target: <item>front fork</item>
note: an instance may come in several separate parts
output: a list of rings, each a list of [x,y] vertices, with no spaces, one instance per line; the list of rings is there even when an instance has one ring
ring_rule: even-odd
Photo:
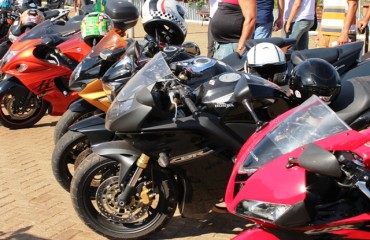
[[[135,187],[143,171],[147,168],[150,157],[142,153],[138,159],[136,163],[136,169],[133,175],[128,183],[125,187],[121,194],[119,194],[117,200],[118,204],[122,207],[125,206],[128,201],[132,195],[135,191]],[[120,188],[123,188],[124,186],[122,182],[123,178],[125,177],[121,176],[121,171],[119,176],[120,182]]]

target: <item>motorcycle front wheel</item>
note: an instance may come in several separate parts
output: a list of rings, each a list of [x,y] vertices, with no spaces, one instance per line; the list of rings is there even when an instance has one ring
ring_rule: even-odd
[[[53,173],[55,178],[58,182],[65,190],[69,192],[71,182],[74,172],[80,163],[86,156],[92,152],[90,148],[90,144],[88,139],[83,133],[71,131],[67,131],[57,143],[53,151],[51,164]]]
[[[0,121],[3,126],[12,129],[16,129],[27,128],[32,126],[36,123],[44,116],[48,106],[47,102],[41,98],[32,93],[28,90],[26,90],[27,94],[19,94],[19,92],[25,92],[25,89],[12,88],[0,94]]]
[[[124,206],[120,206],[116,200],[121,191],[118,180],[119,165],[116,161],[102,157],[96,154],[92,153],[83,161],[76,171],[71,184],[71,196],[74,208],[83,222],[93,230],[102,235],[109,238],[120,239],[137,239],[145,237],[162,228],[173,216],[177,205],[177,189],[174,178],[163,169],[152,164],[147,167],[141,175],[135,187],[135,191]],[[127,178],[127,182],[130,180],[131,172]]]
[[[54,143],[57,144],[57,143],[62,136],[67,132],[69,127],[73,124],[81,120],[89,117],[93,115],[98,111],[96,110],[93,111],[89,110],[79,112],[75,112],[68,109],[61,117],[58,121],[55,127],[54,134]]]

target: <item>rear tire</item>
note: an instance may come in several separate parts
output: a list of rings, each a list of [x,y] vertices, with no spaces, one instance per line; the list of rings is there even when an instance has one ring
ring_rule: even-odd
[[[90,116],[94,115],[95,111],[89,111],[75,112],[68,109],[62,116],[57,123],[55,127],[54,134],[54,144],[58,144],[57,143],[61,138],[68,130],[70,126],[79,121]]]
[[[69,192],[70,188],[71,181],[75,170],[80,163],[84,159],[82,155],[80,156],[81,153],[90,148],[90,144],[86,136],[79,132],[69,131],[62,136],[62,137],[57,143],[54,149],[52,156],[52,160],[51,164],[53,173],[55,178],[58,182],[65,190]],[[82,159],[80,160],[76,161],[77,159]]]
[[[19,87],[10,89],[4,92],[0,96],[0,121],[3,126],[12,129],[16,129],[27,128],[32,126],[36,123],[44,116],[46,112],[48,107],[48,103],[46,101],[32,93],[31,94],[28,99],[26,99],[30,92],[29,90],[24,88]],[[27,92],[27,94],[19,94],[19,92]],[[27,106],[25,105],[27,101],[28,102]]]
[[[76,172],[71,184],[71,196],[74,208],[84,223],[93,230],[102,235],[109,238],[120,239],[134,239],[143,238],[162,228],[172,217],[175,211],[177,204],[177,190],[174,178],[165,170],[151,164],[144,171],[134,189],[135,192],[124,207],[118,205],[117,201],[117,197],[120,192],[117,175],[119,170],[119,166],[117,162],[92,153],[81,163]],[[140,195],[153,196],[147,204]],[[145,195],[145,190],[149,190],[149,195]],[[128,172],[130,177],[132,172]]]

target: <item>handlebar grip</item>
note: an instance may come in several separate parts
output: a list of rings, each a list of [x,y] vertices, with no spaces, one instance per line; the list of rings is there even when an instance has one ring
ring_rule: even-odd
[[[71,59],[64,54],[60,51],[56,50],[58,51],[56,51],[60,58],[66,63],[63,63],[67,65],[67,66],[73,70],[78,64],[78,62],[73,60],[74,59]]]
[[[185,103],[188,107],[189,109],[192,113],[196,113],[198,109],[197,108],[193,102],[190,98],[186,96],[184,99]]]

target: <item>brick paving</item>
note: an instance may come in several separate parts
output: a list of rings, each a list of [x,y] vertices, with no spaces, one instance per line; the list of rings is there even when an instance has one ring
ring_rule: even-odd
[[[84,225],[77,216],[73,209],[69,194],[60,187],[54,178],[51,169],[51,155],[54,147],[52,138],[55,124],[60,117],[46,116],[32,128],[17,130],[10,130],[1,126],[0,127],[0,239],[34,240],[53,239],[90,239],[95,240],[104,239]],[[192,239],[217,240],[229,239],[236,235],[245,227],[246,221],[230,214],[224,214],[210,213],[204,221],[198,221],[190,219],[185,219],[176,214],[166,229],[150,237],[150,239],[175,239],[188,240]],[[189,24],[189,31],[187,39],[197,42],[201,48],[202,54],[206,54],[207,30],[207,25]],[[144,35],[140,24],[135,29],[135,37],[142,40]]]

